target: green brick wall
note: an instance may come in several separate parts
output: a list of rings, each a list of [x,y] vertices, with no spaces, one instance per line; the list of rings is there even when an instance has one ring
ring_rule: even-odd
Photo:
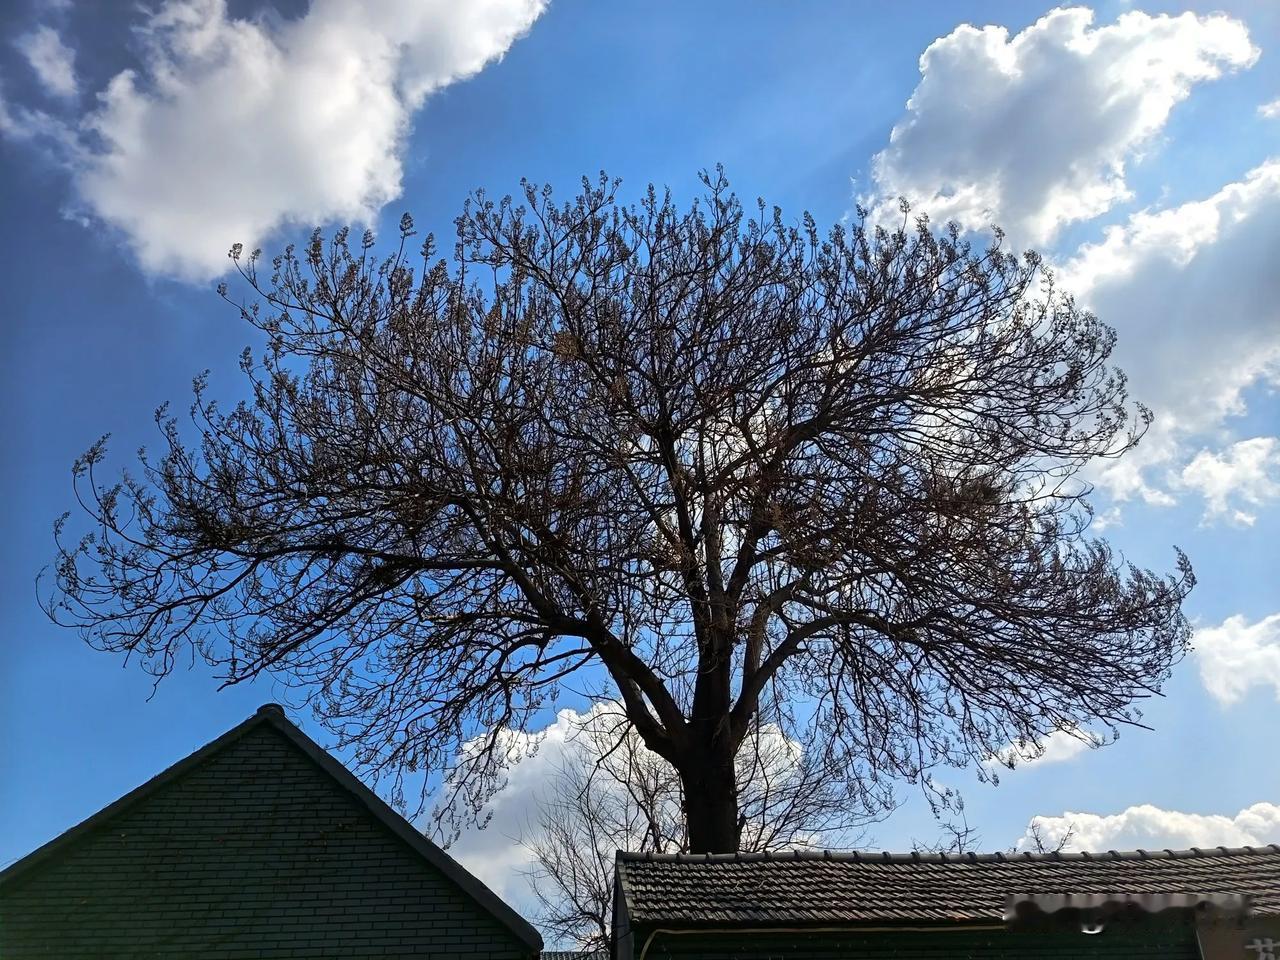
[[[0,959],[13,960],[31,957],[82,958],[345,958],[519,958],[531,954],[512,932],[394,835],[277,729],[262,723],[195,768],[0,888]]]

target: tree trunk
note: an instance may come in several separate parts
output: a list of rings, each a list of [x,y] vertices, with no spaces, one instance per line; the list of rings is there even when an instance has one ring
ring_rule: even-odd
[[[729,853],[738,851],[740,836],[738,798],[733,756],[723,757],[723,751],[706,750],[697,752],[691,762],[686,762],[680,772],[684,797],[684,806],[690,853]]]

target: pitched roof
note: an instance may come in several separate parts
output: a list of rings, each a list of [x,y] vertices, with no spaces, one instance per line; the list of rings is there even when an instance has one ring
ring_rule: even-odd
[[[186,843],[205,843],[212,852],[262,849],[262,859],[280,856],[317,863],[324,847],[334,848],[334,837],[310,834],[330,827],[336,836],[367,844],[379,828],[377,856],[382,864],[416,862],[432,876],[442,876],[480,909],[533,953],[539,952],[543,942],[534,928],[479,880],[401,817],[339,762],[292,724],[277,704],[265,704],[254,715],[68,831],[0,871],[0,909],[20,898],[24,889],[44,883],[49,870],[82,856],[94,844],[111,849],[94,855],[93,862],[108,860],[116,870],[133,868],[140,860],[148,877],[169,867],[159,862]],[[321,812],[308,806],[308,797],[324,796],[332,809],[333,823],[317,824]],[[176,882],[199,888],[210,878],[180,877]],[[352,815],[372,825],[365,831],[354,828]],[[267,865],[282,882],[281,864]],[[216,831],[208,826],[211,817],[222,817]],[[414,886],[402,891],[412,901]],[[252,804],[264,804],[265,818]],[[184,791],[198,796],[174,799]],[[148,846],[153,833],[157,844]]]
[[[1262,847],[1090,853],[1006,854],[885,854],[812,851],[765,854],[694,855],[617,854],[619,904],[631,925],[730,926],[942,922],[1000,922],[1011,894],[1217,893],[1250,895],[1255,913],[1280,915],[1280,845]]]

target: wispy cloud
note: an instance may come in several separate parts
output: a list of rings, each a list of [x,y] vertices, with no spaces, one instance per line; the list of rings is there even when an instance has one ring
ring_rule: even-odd
[[[989,769],[998,766],[1021,769],[1035,765],[1046,765],[1070,761],[1084,753],[1099,746],[1101,742],[1097,737],[1087,732],[1078,730],[1058,730],[1037,741],[1008,745],[987,761],[986,765]]]
[[[54,96],[70,99],[78,95],[78,84],[75,72],[75,51],[64,42],[58,31],[48,25],[42,25],[19,37],[15,42],[45,90]]]

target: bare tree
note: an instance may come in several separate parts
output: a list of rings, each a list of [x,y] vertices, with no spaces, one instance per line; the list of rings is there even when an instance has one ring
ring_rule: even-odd
[[[475,195],[460,217],[453,261],[437,260],[429,239],[414,270],[406,217],[398,250],[378,259],[371,234],[353,246],[345,230],[273,260],[232,255],[259,300],[240,311],[267,339],[262,357],[243,356],[251,398],[222,412],[196,380],[193,444],[168,414],[158,416],[165,450],[116,484],[100,482],[101,442],[75,464],[78,495],[96,525],[86,540],[70,538],[61,523],[49,610],[99,648],[129,655],[160,676],[193,651],[237,684],[268,670],[309,690],[316,710],[373,775],[456,765],[449,783],[477,808],[503,776],[499,729],[524,727],[573,673],[592,663],[606,674],[642,741],[681,776],[690,849],[722,852],[739,846],[738,755],[764,701],[777,705],[777,721],[866,805],[886,778],[917,780],[939,764],[966,765],[1059,728],[1136,723],[1135,703],[1157,692],[1190,638],[1181,604],[1194,579],[1183,554],[1169,577],[1131,566],[1090,533],[1086,464],[1130,450],[1150,418],[1109,363],[1114,333],[1058,291],[1036,257],[970,247],[953,227],[936,233],[921,219],[887,231],[860,221],[821,234],[809,216],[795,227],[763,204],[749,217],[718,174],[687,211],[651,189],[637,206],[623,206],[604,177],[563,206],[529,185],[524,206]]]
[[[544,793],[538,800],[537,815],[522,841],[534,858],[530,873],[539,906],[538,923],[555,940],[576,942],[583,950],[606,950],[610,947],[614,860],[617,849],[671,853],[688,851],[679,776],[670,764],[645,749],[630,724],[591,712],[577,734],[576,749],[569,750]]]
[[[620,704],[602,704],[586,715],[574,733],[571,746],[538,804],[538,814],[522,842],[535,858],[530,872],[542,927],[556,939],[576,942],[583,950],[610,950],[615,853],[619,850],[662,853],[688,852],[689,846],[681,778],[667,761],[646,749]],[[776,725],[760,724],[737,755],[741,850],[758,851],[812,847],[851,847],[863,841],[869,821],[867,812],[849,808],[844,801],[848,792],[819,765],[807,760],[800,745],[787,739]]]
[[[1050,853],[1057,853],[1066,849],[1075,840],[1076,830],[1075,824],[1070,824],[1064,832],[1056,836],[1047,834],[1038,820],[1033,818],[1027,832],[1027,848],[1029,852],[1041,854]],[[1016,845],[1009,850],[1011,854],[1021,852]]]
[[[925,801],[939,830],[938,835],[930,841],[913,840],[913,849],[920,852],[935,853],[965,853],[980,849],[982,838],[978,830],[968,822],[964,799],[958,790],[936,782],[929,776],[922,778],[921,789]]]

